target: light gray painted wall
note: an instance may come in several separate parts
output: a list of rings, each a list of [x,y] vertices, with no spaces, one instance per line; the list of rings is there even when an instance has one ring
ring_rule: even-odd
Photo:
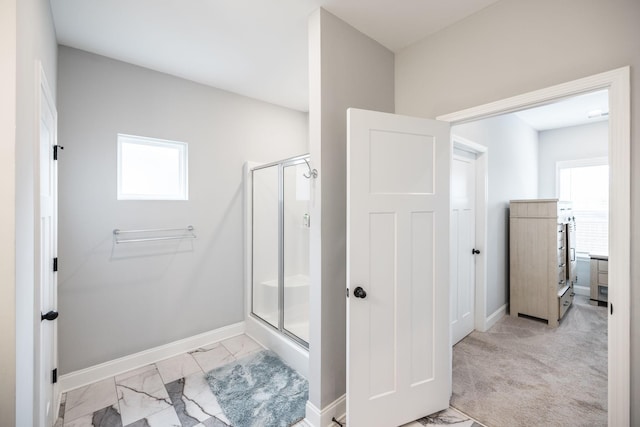
[[[509,200],[516,199],[537,198],[538,190],[538,132],[514,115],[505,115],[452,127],[452,134],[458,135],[488,147],[488,157],[487,246],[485,250],[487,262],[487,317],[493,313],[509,301]]]
[[[308,152],[307,115],[96,55],[61,46],[59,50],[59,141],[65,148],[60,161],[60,261],[59,284],[60,369],[63,374],[237,322],[244,319],[242,169],[244,161],[269,162]],[[189,201],[116,201],[116,136],[118,132],[187,142],[189,146]],[[115,228],[125,229],[184,227],[190,224],[195,227],[196,241],[113,245],[111,232]]]
[[[631,141],[637,141],[640,123],[640,115],[636,112],[640,101],[640,28],[638,22],[640,3],[636,0],[567,0],[560,2],[552,0],[502,0],[454,25],[396,53],[396,112],[431,118],[516,95],[624,66],[631,65]],[[631,360],[640,360],[640,238],[640,184],[640,149],[632,143],[631,152],[631,299]],[[636,363],[631,365],[631,402],[640,402],[640,366]],[[640,406],[632,404],[631,425],[640,425]]]
[[[16,425],[21,426],[33,425],[37,421],[35,417],[34,396],[34,377],[36,373],[33,368],[39,364],[40,345],[39,326],[40,290],[35,278],[36,265],[34,253],[36,249],[35,240],[37,235],[34,231],[39,220],[38,180],[39,174],[37,170],[39,151],[37,147],[39,140],[39,92],[40,71],[37,65],[41,63],[52,93],[54,103],[56,98],[57,46],[49,2],[41,0],[17,1],[17,73],[16,98],[17,108],[15,166],[16,170],[15,225],[15,262],[16,346]],[[3,415],[2,422],[7,422]]]
[[[310,247],[311,302],[310,337],[310,402],[321,410],[346,392],[346,312],[345,292],[346,282],[346,109],[351,107],[390,112],[394,112],[394,54],[379,44],[321,8],[311,16],[309,21],[310,87],[310,143],[312,164],[318,169],[319,177],[314,183],[314,192],[321,195],[312,200]]]
[[[556,161],[596,158],[608,156],[608,120],[594,123],[539,132],[539,143],[538,147],[539,157],[539,198],[556,198]]]

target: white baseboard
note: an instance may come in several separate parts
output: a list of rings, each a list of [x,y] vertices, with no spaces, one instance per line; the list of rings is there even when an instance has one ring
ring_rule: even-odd
[[[340,419],[346,415],[346,393],[327,406],[322,410],[319,409],[309,401],[307,401],[306,408],[306,414],[305,423],[311,427],[336,427],[336,423],[333,423],[332,418]]]
[[[245,321],[231,325],[146,350],[97,365],[59,376],[59,391],[63,393],[94,382],[134,369],[190,351],[206,345],[245,333]]]
[[[574,285],[574,292],[578,295],[582,295],[588,297],[590,297],[590,287],[584,286],[580,286]]]
[[[488,330],[503,317],[506,315],[506,312],[508,304],[505,304],[502,306],[497,310],[489,316],[487,318],[485,324],[486,329],[484,330]]]

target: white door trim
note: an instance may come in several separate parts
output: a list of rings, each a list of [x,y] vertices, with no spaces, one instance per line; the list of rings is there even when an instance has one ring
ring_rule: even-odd
[[[488,173],[488,147],[482,145],[452,133],[451,138],[451,143],[453,148],[458,148],[476,154],[476,188],[475,213],[476,219],[475,234],[476,248],[482,252],[475,257],[475,298],[474,329],[483,332],[488,329],[487,322],[487,293],[486,289],[487,279],[487,246],[486,242],[487,230]]]
[[[631,212],[630,189],[630,70],[628,66],[479,106],[437,117],[438,120],[449,121],[452,125],[477,120],[541,105],[563,98],[597,90],[608,89],[609,97],[609,154],[610,174],[609,235],[609,278],[616,286],[610,289],[609,300],[614,309],[614,314],[608,314],[608,425],[617,426],[630,425],[630,261]]]
[[[41,382],[43,377],[42,368],[43,348],[41,348],[42,336],[41,330],[40,313],[42,301],[42,267],[41,252],[44,243],[41,238],[41,173],[42,167],[40,146],[42,113],[45,102],[52,115],[54,147],[57,143],[57,112],[54,99],[42,64],[39,60],[36,64],[37,86],[37,110],[38,116],[36,124],[35,153],[34,178],[35,188],[34,209],[36,213],[34,224],[34,282],[36,286],[34,294],[35,301],[34,308],[36,312],[34,328],[34,365],[35,369],[34,376],[34,425],[47,425],[47,420],[42,419],[41,407],[43,399]],[[53,160],[51,166],[53,170],[51,178],[53,182],[52,194],[54,208],[52,230],[53,245],[50,262],[57,256],[57,165]],[[59,402],[59,383],[51,384],[52,390],[51,415],[55,421]],[[58,361],[57,346],[57,321],[54,320],[52,338],[52,368],[57,368]],[[53,287],[53,297],[52,306],[57,309],[57,277],[53,275],[51,286]],[[48,154],[53,157],[53,150]]]

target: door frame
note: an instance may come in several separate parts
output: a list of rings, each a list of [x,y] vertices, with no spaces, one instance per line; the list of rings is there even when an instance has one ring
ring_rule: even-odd
[[[452,149],[456,148],[476,154],[475,167],[475,246],[482,252],[475,257],[475,272],[474,330],[484,332],[492,326],[487,318],[487,292],[486,288],[487,280],[487,231],[488,175],[488,147],[452,133],[451,138]]]
[[[41,271],[41,250],[43,243],[41,239],[40,214],[41,210],[40,197],[41,191],[40,187],[41,179],[40,135],[43,103],[46,103],[52,112],[54,125],[53,134],[55,146],[57,142],[57,110],[48,81],[42,63],[38,60],[36,69],[37,79],[37,113],[35,147],[34,181],[35,189],[34,208],[36,214],[34,221],[34,348],[34,425],[42,425],[40,406],[43,398],[41,394],[42,386],[40,382],[42,375],[41,368],[43,355],[41,345],[42,340],[40,311],[41,305],[41,288],[42,284]],[[54,159],[51,164],[54,169],[53,175],[54,209],[53,234],[52,239],[54,240],[52,257],[57,257],[57,164]],[[59,383],[52,383],[52,412],[54,419],[57,417],[60,400]],[[53,354],[53,368],[58,367],[57,340],[57,321],[53,320],[53,326],[52,348]],[[54,287],[54,307],[57,307],[57,279],[54,273],[52,286]],[[48,153],[53,157],[53,152]]]
[[[448,121],[453,125],[492,117],[550,103],[560,99],[607,88],[609,96],[609,154],[610,176],[609,229],[609,275],[612,282],[617,284],[609,293],[608,338],[608,425],[629,425],[630,421],[630,267],[631,204],[630,153],[630,66],[620,68],[535,91],[437,117],[438,120]],[[613,316],[611,308],[615,308]]]

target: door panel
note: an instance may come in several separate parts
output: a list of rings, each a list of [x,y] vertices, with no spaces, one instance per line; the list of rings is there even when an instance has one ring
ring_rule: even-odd
[[[252,204],[253,208],[252,221],[253,238],[252,245],[252,312],[274,327],[279,329],[279,190],[278,186],[279,174],[277,165],[253,171]]]
[[[449,176],[450,155],[448,123],[361,110],[350,109],[348,113],[348,166],[347,285],[349,289],[347,339],[347,424],[358,426],[396,426],[448,407],[451,383],[449,332]],[[358,285],[366,291],[366,296],[355,291]]]
[[[427,279],[433,277],[434,242],[434,214],[430,212],[414,212],[411,216],[411,238],[412,242],[411,279],[411,325],[431,325],[431,327],[423,328],[411,328],[411,385],[414,386],[433,379],[434,374],[433,367],[434,358],[432,350],[435,345],[434,339],[435,333],[432,320],[435,310],[435,289],[434,282]]]
[[[309,342],[309,239],[310,216],[310,179],[305,174],[309,169],[303,161],[302,163],[284,164],[282,169],[283,179],[282,221],[283,255],[283,329],[296,336],[306,343]]]
[[[373,398],[395,391],[395,368],[397,361],[395,335],[396,312],[397,308],[396,291],[396,219],[394,213],[370,213],[369,220],[369,261],[369,283],[367,289],[369,302],[366,306],[367,312],[367,322],[376,333],[370,335],[369,346],[378,350],[370,354],[369,370],[370,386],[368,397]]]
[[[474,330],[475,282],[475,255],[471,253],[475,246],[475,223],[476,219],[475,208],[475,155],[459,150],[455,150],[452,163],[451,200],[451,322],[451,334],[452,346]]]
[[[57,309],[57,287],[56,274],[53,268],[53,260],[57,255],[57,163],[53,158],[54,148],[56,144],[57,126],[57,114],[47,86],[43,79],[40,89],[39,155],[38,159],[39,181],[39,199],[38,248],[39,252],[38,269],[40,312],[44,314]],[[55,421],[53,371],[57,364],[57,321],[44,320],[40,322],[39,340],[37,388],[38,396],[38,425],[44,427],[52,426]]]

